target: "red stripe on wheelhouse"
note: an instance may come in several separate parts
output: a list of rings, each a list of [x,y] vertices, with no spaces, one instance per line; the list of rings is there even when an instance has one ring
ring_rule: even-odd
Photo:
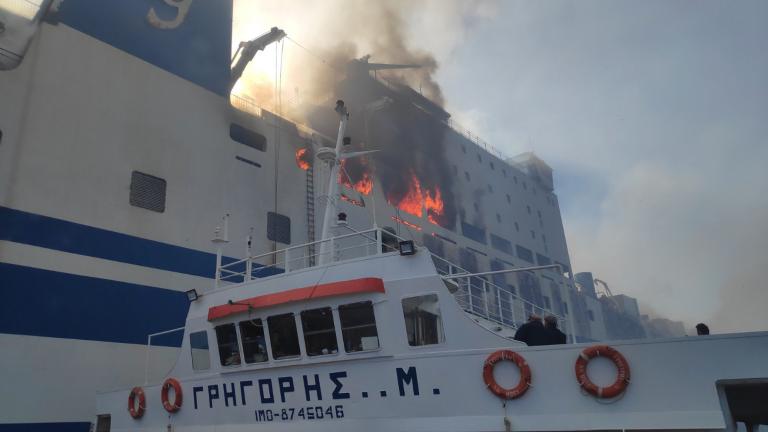
[[[293,302],[326,297],[371,292],[385,293],[382,279],[376,278],[363,278],[359,279],[322,284],[302,288],[298,288],[271,294],[263,295],[236,301],[237,304],[227,304],[211,307],[208,314],[209,321],[248,311],[249,307],[255,309],[273,306]]]

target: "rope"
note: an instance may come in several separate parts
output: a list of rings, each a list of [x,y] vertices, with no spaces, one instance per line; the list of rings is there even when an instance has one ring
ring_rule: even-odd
[[[343,72],[342,70],[336,67],[331,63],[313,52],[295,40],[288,36],[285,37],[285,38],[303,50],[326,66],[338,72]]]

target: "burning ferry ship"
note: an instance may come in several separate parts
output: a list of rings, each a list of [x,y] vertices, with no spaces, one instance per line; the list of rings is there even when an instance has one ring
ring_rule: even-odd
[[[310,119],[311,128],[295,124],[259,107],[257,102],[230,95],[235,72],[247,64],[230,64],[232,10],[230,2],[131,0],[108,2],[94,0],[2,1],[0,7],[0,276],[3,298],[0,315],[0,365],[5,372],[0,395],[0,430],[88,430],[97,412],[93,394],[164,378],[188,340],[183,330],[190,306],[186,291],[205,293],[213,286],[218,253],[224,265],[259,252],[318,241],[319,213],[325,210],[321,173],[315,166],[316,154],[333,144],[329,112],[319,109]],[[349,151],[379,151],[345,162],[337,177],[341,185],[339,209],[347,214],[350,227],[359,230],[372,226],[424,245],[435,254],[438,270],[448,274],[542,266],[546,271],[488,275],[462,287],[455,298],[476,323],[506,339],[530,312],[556,314],[572,340],[600,339],[599,321],[586,319],[589,306],[573,287],[569,258],[550,168],[533,154],[508,159],[451,123],[449,114],[405,85],[376,79],[368,72],[377,67],[364,59],[353,62],[337,89],[356,120],[350,129]],[[273,276],[288,270],[262,261],[257,277]],[[245,60],[278,34],[245,45]],[[228,243],[211,231],[227,219]]]

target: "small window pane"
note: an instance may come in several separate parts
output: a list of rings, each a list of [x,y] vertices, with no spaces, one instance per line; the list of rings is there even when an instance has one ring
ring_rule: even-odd
[[[339,315],[345,351],[352,352],[375,350],[379,348],[379,342],[372,302],[368,301],[339,306]]]
[[[193,369],[196,370],[206,370],[210,369],[210,360],[208,340],[206,331],[201,331],[190,334],[190,345]]]
[[[299,343],[295,319],[293,313],[279,315],[268,317],[268,325],[273,357],[276,359],[291,357],[298,357],[300,354]]]
[[[251,363],[264,362],[268,360],[268,356],[262,321],[261,319],[252,319],[254,320],[243,321],[239,323],[244,359],[245,363]]]
[[[266,137],[258,133],[237,124],[232,123],[230,126],[230,137],[235,141],[262,152],[266,152],[267,141]]]
[[[443,331],[437,294],[430,294],[422,296],[403,299],[402,303],[409,345],[414,346],[420,346],[440,343],[444,341]]]
[[[217,337],[217,341],[219,349],[220,362],[222,366],[236,366],[241,364],[241,360],[240,355],[235,326],[234,324],[225,324],[215,328]]]
[[[272,212],[268,212],[267,219],[267,238],[270,240],[286,244],[291,244],[291,222],[290,218],[284,215]]]
[[[338,352],[338,346],[333,319],[332,309],[329,307],[324,308],[309,310],[301,312],[301,317],[307,355],[312,356],[335,354]]]

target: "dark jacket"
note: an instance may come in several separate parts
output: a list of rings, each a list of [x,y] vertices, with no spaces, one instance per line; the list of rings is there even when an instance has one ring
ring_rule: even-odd
[[[550,345],[561,344],[566,344],[566,335],[556,327],[546,327],[545,329],[547,333],[548,343],[546,343]]]
[[[548,333],[541,322],[537,321],[533,321],[522,325],[516,332],[514,339],[525,343],[530,346],[547,345],[549,340],[549,336]]]

